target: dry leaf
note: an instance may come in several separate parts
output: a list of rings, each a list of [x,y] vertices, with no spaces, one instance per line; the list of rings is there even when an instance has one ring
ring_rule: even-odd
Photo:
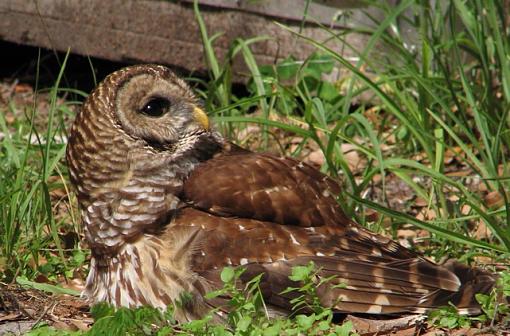
[[[6,114],[5,112],[4,118],[7,125],[10,125],[14,123],[16,119],[13,113],[11,112],[7,112]]]
[[[485,204],[489,209],[493,209],[501,207],[504,203],[504,199],[499,191],[490,191],[484,198]]]
[[[484,332],[480,329],[476,328],[462,328],[460,329],[455,331],[450,335],[455,336],[490,336],[497,335],[494,333],[490,333]],[[506,335],[504,334],[496,334],[499,335]]]
[[[411,240],[417,237],[417,233],[416,230],[408,229],[401,229],[397,230],[397,238],[400,239],[407,239]]]
[[[23,83],[19,83],[21,84],[17,84],[14,88],[14,92],[17,93],[30,93],[32,92],[32,88],[29,84]]]
[[[461,206],[461,214],[463,215],[467,215],[471,212],[471,208],[472,209],[470,205],[465,204]]]
[[[416,216],[416,218],[422,221],[426,221],[436,219],[436,214],[434,210],[432,209],[422,208],[420,211]]]
[[[428,206],[428,204],[427,200],[423,199],[423,198],[418,196],[415,200],[413,206],[416,207],[424,207]]]
[[[71,325],[65,322],[60,320],[57,320],[52,323],[53,328],[60,330],[77,331],[75,330],[79,330],[73,326],[75,325]]]
[[[382,180],[382,178],[381,174],[375,174],[372,178],[372,182],[375,184],[379,184]]]
[[[415,331],[415,325],[423,320],[423,315],[412,315],[394,319],[387,320],[369,319],[348,315],[346,320],[352,322],[354,328],[359,334],[364,335],[372,334],[381,335],[414,335]]]
[[[372,209],[367,209],[365,212],[365,219],[370,222],[376,222],[379,218],[379,213],[376,211]]]
[[[67,322],[70,324],[74,326],[75,328],[75,330],[86,331],[90,329],[90,326],[88,326],[94,322],[90,319],[81,320],[75,319],[71,319]]]
[[[449,177],[464,177],[468,176],[472,174],[472,171],[464,170],[455,170],[457,171],[446,172],[445,175]]]
[[[60,286],[64,288],[75,290],[80,292],[84,290],[85,285],[85,281],[82,279],[78,278],[74,278],[74,279],[63,281],[59,281]],[[82,301],[76,301],[76,304],[84,304],[84,302]]]
[[[422,336],[445,336],[449,335],[445,332],[446,331],[435,329],[431,331],[429,331],[421,335]]]
[[[341,145],[341,149],[343,153],[345,159],[348,165],[350,170],[356,170],[357,168],[362,166],[361,163],[362,161],[354,145],[345,143]]]
[[[21,313],[17,312],[13,312],[15,313],[10,313],[6,315],[2,316],[0,316],[0,322],[11,321],[13,321],[18,320],[24,317]]]
[[[325,162],[325,158],[324,153],[320,150],[314,150],[316,151],[312,151],[306,158],[305,161],[307,161],[307,163],[317,166],[322,166]]]
[[[487,186],[485,183],[480,183],[478,186],[478,191],[483,192],[484,192],[488,191]]]
[[[487,239],[492,237],[492,233],[487,227],[485,223],[481,219],[478,223],[474,236],[477,240]]]

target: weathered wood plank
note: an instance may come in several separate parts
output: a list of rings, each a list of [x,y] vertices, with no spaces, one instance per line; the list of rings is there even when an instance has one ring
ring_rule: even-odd
[[[13,42],[63,51],[69,49],[75,53],[117,61],[150,62],[168,64],[193,70],[204,71],[207,67],[203,53],[199,30],[191,4],[187,2],[124,0],[113,0],[109,1],[95,0],[82,1],[78,0],[1,0],[0,5],[0,39]],[[268,36],[267,40],[252,45],[252,49],[259,63],[273,63],[277,58],[292,55],[298,58],[305,58],[315,50],[312,46],[296,38],[273,23],[273,18],[245,11],[217,8],[209,6],[201,6],[201,11],[210,34],[224,32],[215,42],[216,51],[221,58],[227,53],[232,41],[238,38],[248,38],[261,35]],[[302,32],[318,41],[327,39],[330,34],[315,25],[306,25]],[[353,36],[349,42],[361,48],[364,44],[365,38],[361,36]],[[284,21],[289,27],[297,29],[301,26],[301,21]],[[234,64],[236,69],[243,70],[243,61],[239,57]],[[332,41],[329,45],[340,52],[341,46],[338,41]]]
[[[268,1],[258,0],[260,1],[246,0],[200,0],[200,5],[206,5],[218,8],[224,8],[237,10],[260,14],[268,17],[272,17],[278,19],[283,19],[300,22],[304,20],[310,23],[317,22],[327,26],[340,26],[340,23],[333,21],[337,13],[345,9],[362,8],[367,7],[362,1],[350,0],[314,0],[309,3],[305,0],[288,0]],[[181,0],[192,4],[195,0]],[[303,16],[306,12],[306,17]]]

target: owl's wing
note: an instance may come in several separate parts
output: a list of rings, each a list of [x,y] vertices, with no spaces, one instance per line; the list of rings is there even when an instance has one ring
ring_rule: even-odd
[[[259,154],[236,148],[201,164],[192,173],[184,185],[184,198],[195,207],[216,215],[256,219],[273,222],[279,224],[311,227],[334,224],[339,225],[346,225],[349,221],[343,213],[336,200],[341,191],[339,186],[335,181],[308,165],[291,158],[283,157],[276,157],[269,154]]]
[[[250,152],[229,143],[229,148],[223,153],[199,165],[192,173],[185,183],[183,197],[190,206],[216,216],[258,220],[277,224],[311,228],[325,226],[333,226],[345,235],[345,239],[352,241],[351,246],[358,244],[363,251],[372,249],[372,239],[377,235],[366,230],[347,218],[335,198],[342,192],[337,182],[310,166],[294,159]],[[388,238],[378,236],[381,253],[402,258],[416,255]]]
[[[387,239],[373,234],[370,238],[358,234],[357,229],[347,229],[333,226],[311,227],[287,226],[250,219],[223,217],[186,207],[175,217],[166,234],[176,230],[195,230],[199,228],[195,244],[190,248],[189,262],[193,271],[198,274],[209,288],[221,288],[220,273],[224,266],[243,267],[247,269],[240,280],[248,281],[256,275],[262,273],[261,289],[266,303],[275,311],[291,311],[290,300],[298,296],[296,292],[282,293],[288,287],[299,287],[299,283],[289,280],[293,266],[304,265],[313,261],[317,270],[316,282],[332,276],[330,281],[318,287],[317,292],[322,304],[342,312],[385,314],[409,312],[421,312],[447,304],[451,301],[467,312],[477,312],[479,308],[473,297],[476,291],[487,291],[494,283],[494,279],[488,275],[473,274],[462,277],[457,274],[455,267],[444,267],[430,262],[410,252],[388,252]]]
[[[342,191],[336,182],[313,168],[294,159],[254,153],[234,147],[232,151],[227,151],[198,166],[185,183],[183,197],[191,207],[181,209],[172,226],[200,226],[200,243],[194,250],[191,260],[193,270],[215,287],[221,287],[219,275],[224,266],[242,266],[247,269],[243,277],[247,280],[260,273],[264,274],[261,286],[266,301],[276,310],[289,311],[290,299],[296,297],[297,293],[281,293],[288,287],[299,286],[288,278],[293,266],[306,264],[312,260],[318,270],[318,277],[323,279],[332,276],[332,280],[318,288],[318,294],[323,304],[339,311],[365,313],[384,313],[420,312],[446,305],[451,301],[470,313],[479,312],[479,306],[473,297],[476,292],[487,292],[494,284],[494,278],[489,274],[477,271],[471,274],[457,264],[447,267],[434,264],[389,239],[366,230],[347,218],[334,197]]]

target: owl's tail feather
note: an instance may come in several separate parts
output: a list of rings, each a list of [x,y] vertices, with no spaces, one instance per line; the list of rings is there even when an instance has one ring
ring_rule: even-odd
[[[407,262],[403,261],[401,270],[409,269],[409,284],[407,289],[403,287],[401,293],[387,293],[384,289],[378,294],[372,297],[376,306],[368,307],[366,313],[377,312],[380,306],[381,313],[401,313],[406,311],[412,313],[423,313],[452,304],[456,306],[460,314],[471,315],[481,314],[481,308],[475,297],[477,293],[489,294],[496,284],[497,276],[489,272],[477,268],[473,268],[453,260],[441,266],[430,263],[422,259]],[[457,278],[460,286],[455,290],[445,285],[445,280]],[[378,286],[384,287],[385,278]],[[400,300],[394,300],[393,297],[403,296]],[[346,308],[351,311],[352,307],[348,303]],[[343,309],[341,302],[338,308]]]
[[[462,285],[457,292],[453,293],[448,297],[443,298],[443,302],[447,299],[458,308],[460,314],[473,315],[481,313],[480,306],[475,297],[476,293],[490,294],[496,283],[497,279],[497,275],[478,268],[472,268],[455,260],[451,260],[446,263],[443,266],[457,276],[460,280]]]
[[[288,278],[293,266],[306,264],[312,260],[317,268],[317,293],[323,306],[331,307],[337,312],[380,314],[425,313],[451,303],[458,307],[459,313],[473,315],[481,312],[480,306],[474,297],[476,293],[490,293],[495,284],[497,276],[485,271],[469,267],[454,261],[443,265],[437,265],[422,258],[416,258],[384,262],[375,262],[371,260],[353,259],[351,254],[350,258],[340,256],[328,257],[324,256],[304,257],[257,266],[250,272],[250,266],[244,276],[259,273],[263,267],[265,275],[261,287],[266,300],[269,304],[289,309],[289,302],[300,294],[283,291],[288,287],[299,287],[299,284],[291,282]],[[319,283],[319,279],[330,278],[326,283]]]
[[[410,282],[408,288],[403,288],[400,294],[404,298],[396,301],[391,298],[397,294],[388,293],[384,290],[372,298],[379,306],[368,307],[366,313],[375,312],[380,308],[382,313],[401,313],[407,311],[413,313],[425,313],[435,309],[453,304],[457,307],[459,314],[474,315],[481,313],[481,308],[475,297],[477,293],[489,294],[496,284],[497,276],[489,272],[477,268],[473,268],[453,260],[441,266],[430,263],[423,260],[415,260],[407,263],[409,269],[421,269],[415,273],[410,270],[409,277]],[[456,290],[445,286],[445,279],[457,278],[460,284]],[[424,262],[426,266],[415,267]],[[385,288],[383,279],[380,286]],[[349,312],[353,308],[348,303]],[[436,288],[432,287],[435,280]],[[338,307],[343,309],[341,302]],[[404,271],[407,266],[403,266]]]

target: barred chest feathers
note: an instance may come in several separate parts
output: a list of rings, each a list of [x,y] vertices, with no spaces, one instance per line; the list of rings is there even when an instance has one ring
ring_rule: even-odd
[[[180,168],[173,172],[167,172],[158,177],[153,176],[131,179],[126,186],[106,193],[90,204],[83,213],[86,237],[93,249],[93,254],[90,266],[90,270],[83,295],[94,303],[105,301],[117,306],[135,307],[148,304],[163,309],[179,300],[183,292],[193,294],[197,298],[184,310],[177,310],[177,319],[187,321],[198,317],[205,313],[200,294],[205,290],[200,286],[200,290],[195,287],[198,283],[198,278],[189,268],[189,256],[186,251],[192,251],[189,234],[185,234],[163,241],[157,236],[168,222],[181,203],[177,195],[182,190],[183,180],[196,165],[196,161],[186,160],[180,165],[172,165]],[[111,199],[122,194],[122,199]],[[113,202],[117,207],[112,207]]]
[[[92,258],[86,287],[83,293],[86,298],[91,298],[94,303],[103,301],[111,303],[115,306],[133,307],[148,305],[164,310],[168,306],[182,301],[182,293],[188,293],[193,295],[193,299],[186,303],[185,309],[175,309],[175,318],[180,321],[188,321],[199,318],[208,312],[206,306],[202,299],[203,292],[212,289],[204,288],[197,275],[192,272],[189,267],[188,255],[179,253],[179,244],[171,249],[168,243],[150,234],[144,234],[137,241],[123,245],[116,256],[105,258]],[[186,237],[178,237],[179,241],[186,241]]]

